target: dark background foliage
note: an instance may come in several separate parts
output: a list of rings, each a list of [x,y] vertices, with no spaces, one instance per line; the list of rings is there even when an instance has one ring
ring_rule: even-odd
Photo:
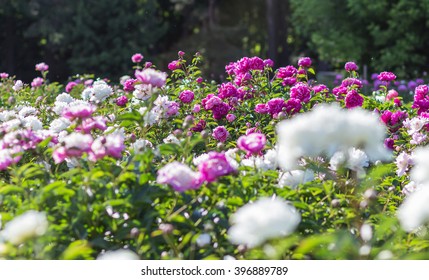
[[[222,78],[225,65],[242,57],[256,55],[274,60],[277,66],[287,65],[301,55],[312,56],[317,62],[318,71],[339,68],[345,61],[353,60],[362,65],[368,65],[371,71],[393,71],[402,77],[414,77],[427,70],[428,58],[426,52],[429,42],[427,29],[429,25],[429,0],[383,0],[379,1],[355,0],[152,0],[0,0],[0,70],[15,75],[27,82],[36,76],[32,65],[42,61],[50,65],[50,78],[61,81],[76,73],[90,73],[116,80],[131,68],[130,56],[138,51],[165,71],[167,63],[176,58],[178,49],[190,53],[201,52],[206,59],[204,73],[215,79]]]

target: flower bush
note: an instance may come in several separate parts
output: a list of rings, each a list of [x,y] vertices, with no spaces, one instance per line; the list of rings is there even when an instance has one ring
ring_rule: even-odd
[[[140,54],[132,55],[134,77],[124,75],[119,84],[89,75],[78,75],[64,85],[49,80],[49,66],[44,63],[35,65],[41,76],[35,78],[29,85],[6,73],[0,73],[0,258],[9,259],[367,259],[429,258],[427,225],[429,214],[427,137],[429,126],[428,86],[423,84],[416,86],[412,100],[394,90],[396,75],[388,71],[376,75],[380,86],[372,96],[363,94],[363,81],[359,79],[358,66],[353,61],[345,64],[347,75],[333,90],[317,82],[310,57],[300,58],[297,64],[273,69],[273,61],[246,57],[226,65],[227,80],[219,84],[202,78],[199,66],[203,59],[199,53],[191,56],[179,51],[178,59],[168,65],[168,73],[160,71]]]

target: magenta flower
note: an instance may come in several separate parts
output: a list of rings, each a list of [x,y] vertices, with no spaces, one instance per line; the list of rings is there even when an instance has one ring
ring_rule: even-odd
[[[341,86],[346,87],[352,87],[354,86],[358,88],[362,88],[363,84],[361,83],[363,82],[358,79],[354,78],[347,78],[342,81]]]
[[[265,67],[269,67],[271,68],[275,65],[274,64],[273,60],[269,59],[265,59],[264,61],[263,59],[263,63]]]
[[[167,74],[163,72],[157,71],[151,68],[149,68],[142,70],[143,71],[137,70],[135,71],[135,75],[138,81],[142,82],[144,84],[149,84],[155,87],[159,87],[160,88],[164,86],[166,82]]]
[[[71,92],[74,87],[77,86],[77,83],[72,81],[67,84],[65,89],[67,93]]]
[[[333,88],[332,92],[334,96],[335,95],[337,100],[344,99],[344,97],[347,93],[347,87],[341,86],[340,86]]]
[[[90,132],[97,129],[103,131],[104,131],[108,128],[106,124],[107,120],[103,117],[102,116],[98,116],[94,118],[87,118],[83,119],[81,125],[80,124],[77,128],[76,126],[76,131],[80,132],[82,131],[86,134],[92,133]]]
[[[172,101],[168,103],[166,113],[167,117],[169,117],[177,115],[180,107],[179,103],[175,102],[176,101]]]
[[[132,55],[131,59],[133,63],[138,63],[142,61],[144,57],[143,56],[143,55],[139,53],[134,53],[136,54]]]
[[[73,120],[77,118],[84,119],[89,117],[94,113],[96,108],[93,105],[89,104],[80,104],[78,105],[64,108],[62,112],[62,116],[70,120]]]
[[[312,88],[315,94],[316,93],[328,93],[329,91],[328,87],[327,86],[323,84],[318,84],[320,85],[316,85],[312,87]]]
[[[277,114],[281,112],[285,104],[285,101],[281,98],[274,98],[270,100],[269,100],[266,105],[269,113],[272,115]]]
[[[216,105],[212,108],[213,116],[214,119],[219,120],[221,119],[229,113],[230,107],[227,103],[222,102],[221,104]]]
[[[201,108],[201,105],[199,104],[195,104],[192,110],[192,112],[196,113],[200,112]]]
[[[127,104],[128,100],[127,96],[124,95],[119,97],[116,100],[116,104],[121,107],[123,107]]]
[[[43,84],[44,80],[44,79],[40,77],[36,77],[36,79],[35,77],[31,83],[31,86],[34,88],[39,87]]]
[[[346,66],[344,67],[347,72],[356,71],[358,70],[358,67],[355,62],[348,62],[344,65]]]
[[[200,173],[203,180],[209,183],[215,181],[219,177],[227,175],[231,173],[235,172],[235,170],[230,164],[226,158],[225,154],[212,151],[208,153],[208,159],[202,162],[198,165],[198,169]]]
[[[202,119],[194,126],[195,127],[190,128],[190,130],[196,132],[200,132],[204,130],[206,126],[206,121]]]
[[[35,70],[37,71],[44,72],[48,70],[49,68],[49,66],[45,63],[43,62],[35,65]]]
[[[180,68],[180,60],[173,60],[175,61],[171,61],[168,65],[168,69],[172,71],[173,71]]]
[[[257,104],[255,107],[254,111],[261,114],[265,114],[269,112],[268,106],[265,104]]]
[[[181,92],[179,96],[179,99],[184,103],[191,103],[193,101],[194,97],[194,92],[193,92],[189,90],[184,90],[186,91]]]
[[[197,83],[201,84],[203,82],[203,78],[202,77],[198,77],[196,80]]]
[[[144,66],[145,69],[149,68],[153,65],[152,62],[146,62]]]
[[[391,72],[381,72],[377,77],[378,80],[384,82],[390,82],[396,79],[396,75]]]
[[[183,57],[185,54],[186,53],[182,51],[178,51],[178,55],[179,57]]]
[[[135,79],[128,79],[124,82],[123,86],[123,90],[127,92],[130,92],[135,90],[135,87],[134,86],[137,80]]]
[[[345,106],[348,108],[361,107],[363,103],[364,99],[356,90],[350,90],[347,94],[345,98]]]
[[[429,87],[426,85],[420,85],[416,87],[414,93],[415,91],[414,101],[417,101],[422,100],[426,98],[429,91]]]
[[[311,66],[312,62],[310,58],[308,57],[303,57],[298,60],[298,66],[304,67],[307,68]]]
[[[250,134],[239,137],[237,141],[237,145],[241,150],[245,151],[249,154],[257,154],[261,152],[264,147],[266,143],[266,137],[264,134],[260,133],[250,133]]]
[[[290,77],[292,77],[297,74],[298,71],[294,66],[290,65],[289,66],[283,67],[278,69],[278,71],[276,77],[282,79]]]
[[[292,115],[297,113],[301,110],[302,106],[301,101],[298,99],[291,98],[285,103],[284,107],[289,115]]]
[[[228,114],[226,117],[226,118],[228,122],[233,122],[236,118],[237,117],[233,114]]]
[[[311,89],[305,83],[299,82],[301,83],[298,83],[290,89],[290,97],[293,98],[301,100],[302,102],[306,103],[310,100],[311,96]]]
[[[221,84],[218,90],[218,97],[222,99],[226,99],[227,98],[236,96],[237,92],[237,88],[231,83],[230,82]]]
[[[285,86],[292,86],[296,84],[297,80],[295,77],[287,77],[283,79],[282,85]]]
[[[213,132],[212,136],[217,140],[222,143],[226,141],[226,140],[229,136],[229,132],[227,130],[224,126],[217,126],[213,131]]]
[[[171,186],[175,191],[181,192],[192,189],[197,189],[201,186],[204,181],[200,174],[191,170],[188,166],[176,161],[171,163],[170,163],[165,166],[158,171],[157,179],[157,183],[162,184],[167,184]]]
[[[223,103],[223,101],[217,96],[212,95],[214,94],[209,94],[207,97],[202,100],[202,103],[204,107],[206,110],[210,110],[214,107]]]

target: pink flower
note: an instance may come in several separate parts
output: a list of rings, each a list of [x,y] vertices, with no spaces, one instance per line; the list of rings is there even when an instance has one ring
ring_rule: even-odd
[[[205,109],[208,110],[212,109],[215,106],[222,104],[223,102],[219,97],[212,95],[214,94],[209,94],[207,97],[202,100],[202,104],[203,104]]]
[[[201,108],[201,105],[199,104],[195,104],[193,109],[192,112],[196,113],[200,112]]]
[[[390,82],[396,79],[396,75],[391,72],[381,72],[377,77],[378,80],[381,81],[386,82]]]
[[[273,60],[269,59],[265,59],[263,62],[264,66],[267,67],[271,67],[271,69],[274,65],[274,64]]]
[[[291,88],[290,93],[290,97],[298,99],[305,103],[309,101],[311,97],[311,89],[304,83],[300,82]]]
[[[65,89],[67,93],[71,92],[74,87],[77,86],[77,83],[72,81],[67,84]]]
[[[146,62],[144,66],[145,69],[149,68],[153,65],[152,62]]]
[[[190,128],[190,130],[196,132],[200,132],[205,129],[206,125],[206,121],[202,119],[194,126],[195,127]]]
[[[182,51],[178,51],[178,55],[179,57],[183,57],[185,54],[186,53]]]
[[[420,85],[415,88],[415,93],[414,100],[417,101],[425,99],[429,91],[429,87],[426,85]]]
[[[198,77],[196,80],[197,83],[201,84],[203,82],[203,78],[202,77]]]
[[[266,143],[266,138],[264,134],[260,133],[250,133],[250,134],[243,136],[240,137],[237,141],[237,145],[241,150],[245,151],[249,154],[257,154],[261,152],[264,147]]]
[[[387,95],[386,96],[386,100],[391,100],[398,96],[398,92],[396,90],[392,89],[390,90],[389,90]]]
[[[159,87],[160,88],[164,86],[166,82],[167,74],[159,71],[157,71],[151,68],[149,68],[142,70],[143,71],[137,70],[135,71],[135,75],[138,81],[142,82],[144,84],[149,84],[155,87]]]
[[[175,61],[171,61],[168,65],[168,69],[172,71],[173,71],[180,68],[180,60],[173,60]]]
[[[48,70],[49,68],[49,66],[45,63],[43,62],[35,65],[35,70],[37,71],[44,72]]]
[[[301,101],[298,99],[291,98],[285,103],[284,107],[289,115],[292,115],[299,112],[301,110],[302,106]]]
[[[179,103],[172,101],[168,103],[166,113],[167,117],[169,117],[177,115],[180,107]]]
[[[70,120],[75,120],[73,119],[78,118],[82,119],[90,117],[95,111],[96,107],[90,104],[79,104],[79,105],[67,107],[63,109],[62,116]]]
[[[9,74],[4,72],[0,73],[0,78],[3,79],[7,79],[9,76]]]
[[[219,177],[227,175],[234,172],[235,170],[230,164],[226,158],[225,154],[221,153],[213,152],[213,151],[208,153],[208,159],[202,162],[198,165],[198,169],[201,175],[201,178],[209,183],[215,181]]]
[[[124,91],[129,92],[134,91],[135,89],[134,85],[137,80],[133,79],[127,79],[124,83],[123,87]]]
[[[311,66],[312,62],[310,58],[308,57],[303,57],[298,60],[298,66],[304,67],[307,68]]]
[[[213,132],[212,136],[217,140],[221,142],[225,142],[228,137],[229,137],[229,133],[225,127],[223,126],[217,126],[213,131]]]
[[[294,84],[298,81],[297,80],[295,77],[287,77],[283,79],[282,85],[285,86],[291,86],[296,85]]]
[[[221,119],[228,114],[230,107],[229,105],[223,102],[221,104],[217,105],[212,108],[213,116],[214,119],[219,120]]]
[[[268,106],[265,104],[257,104],[255,107],[254,111],[261,114],[265,114],[269,112]]]
[[[347,78],[342,81],[341,86],[346,87],[351,87],[356,86],[358,88],[362,88],[363,84],[361,83],[363,82],[358,79],[354,78]]]
[[[35,77],[31,83],[31,86],[34,88],[39,87],[43,84],[44,80],[44,79],[40,77],[36,77],[36,79]]]
[[[128,100],[127,96],[124,95],[119,97],[116,100],[116,104],[121,107],[123,107],[127,104]]]
[[[332,92],[334,96],[335,95],[337,100],[344,99],[344,97],[347,93],[347,87],[341,86],[340,86],[333,88]]]
[[[266,105],[269,113],[272,115],[277,114],[281,112],[285,104],[285,101],[281,98],[274,98],[270,100],[269,100]]]
[[[228,114],[226,117],[227,121],[232,122],[236,119],[236,116],[233,114]]]
[[[199,173],[192,171],[188,166],[176,161],[171,163],[170,163],[165,166],[158,171],[157,179],[157,183],[162,184],[167,184],[171,186],[175,191],[181,192],[192,189],[197,189],[203,184],[203,180]]]
[[[290,65],[289,66],[283,67],[278,69],[278,71],[276,77],[282,79],[296,75],[298,71],[294,66]]]
[[[138,53],[137,53],[133,55],[132,55],[131,59],[133,63],[137,63],[141,62],[143,58],[144,58],[142,54]]]
[[[318,84],[320,85],[316,85],[312,88],[314,92],[315,93],[328,93],[329,91],[329,90],[326,85],[322,84]]]
[[[222,99],[225,99],[231,97],[236,96],[237,92],[237,88],[231,83],[230,82],[228,83],[222,83],[218,90],[218,97]]]
[[[358,67],[355,62],[347,62],[345,65],[345,69],[347,72],[356,71],[358,70]]]
[[[82,131],[86,134],[88,134],[92,131],[96,129],[103,131],[107,129],[106,121],[107,121],[104,117],[100,116],[98,116],[94,118],[87,118],[82,120],[82,124],[77,127],[76,130],[77,131],[79,132]]]
[[[348,108],[361,107],[363,103],[364,99],[356,90],[352,90],[348,92],[345,98],[345,106]]]
[[[193,92],[189,90],[184,90],[186,91],[181,92],[179,96],[179,99],[184,103],[191,103],[193,101],[194,97],[194,92]]]

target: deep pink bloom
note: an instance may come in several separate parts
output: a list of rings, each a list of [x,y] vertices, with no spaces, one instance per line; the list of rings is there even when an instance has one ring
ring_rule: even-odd
[[[301,57],[298,61],[298,66],[299,66],[307,68],[311,66],[312,62],[310,58],[308,57]]]
[[[157,71],[151,68],[148,68],[141,71],[136,69],[135,74],[137,80],[145,84],[150,84],[155,87],[159,87],[160,88],[164,86],[166,82],[167,74],[159,71]]]
[[[36,77],[36,79],[35,77],[31,83],[31,86],[34,88],[39,87],[43,84],[44,80],[44,79],[40,77]]]
[[[134,53],[136,54],[132,55],[131,59],[133,63],[138,63],[142,61],[144,57],[143,56],[143,55],[139,53]]]
[[[402,104],[401,100],[398,98],[394,98],[394,102],[395,106],[400,107]]]
[[[257,154],[261,152],[264,147],[266,143],[266,138],[264,134],[260,133],[250,133],[250,134],[239,137],[237,141],[237,145],[241,150],[245,151],[249,154]]]
[[[311,89],[304,83],[300,82],[291,88],[290,93],[290,97],[298,99],[305,103],[309,101],[311,97]]]
[[[363,82],[358,79],[354,78],[347,78],[343,80],[341,85],[344,87],[351,87],[356,86],[358,88],[362,88],[363,84],[361,83]]]
[[[85,134],[89,134],[92,131],[97,129],[103,131],[105,131],[107,129],[107,125],[106,124],[107,120],[103,117],[102,116],[98,116],[94,118],[89,118],[83,119],[81,125],[79,125],[76,129],[76,131],[81,132],[82,130]]]
[[[210,110],[215,106],[219,105],[224,102],[219,98],[219,97],[212,94],[209,94],[207,97],[202,100],[202,103],[204,107],[206,110]]]
[[[0,78],[3,79],[7,79],[9,76],[9,74],[4,72],[0,73]]]
[[[394,149],[394,139],[390,138],[386,138],[384,142],[384,146],[389,149],[392,150]]]
[[[342,86],[338,86],[338,87],[333,88],[332,93],[336,96],[337,100],[344,99],[344,97],[347,93],[347,87]]]
[[[62,112],[62,116],[70,120],[75,120],[73,119],[78,118],[82,119],[90,117],[95,111],[96,107],[90,104],[83,104],[78,106],[66,107]]]
[[[193,101],[194,97],[194,92],[193,92],[189,90],[184,90],[186,91],[181,92],[179,96],[179,99],[184,103],[191,103]]]
[[[172,71],[173,71],[180,68],[180,60],[173,60],[175,61],[171,61],[168,65],[168,69]]]
[[[228,137],[229,137],[229,133],[225,127],[223,126],[217,126],[213,131],[213,132],[212,136],[217,140],[221,142],[225,142]]]
[[[145,69],[149,68],[153,65],[152,62],[146,62],[144,66]]]
[[[205,129],[206,125],[206,121],[202,119],[194,126],[195,127],[190,128],[190,130],[196,132],[200,132]]]
[[[345,70],[349,72],[353,71],[357,71],[358,69],[358,67],[355,62],[347,62],[345,65]]]
[[[289,66],[283,67],[278,69],[278,71],[276,77],[282,79],[296,75],[298,71],[294,66],[290,65]]]
[[[426,85],[420,85],[415,88],[415,93],[414,100],[417,101],[424,99],[425,99],[429,91],[429,87]]]
[[[263,62],[264,66],[267,67],[271,67],[271,69],[274,65],[274,64],[273,60],[269,59],[265,59]]]
[[[231,97],[236,96],[237,92],[237,89],[232,83],[228,82],[229,83],[225,83],[221,84],[218,90],[218,97],[222,99],[225,99]]]
[[[192,112],[196,113],[200,112],[201,108],[201,105],[199,104],[195,104],[193,109]]]
[[[74,87],[77,86],[77,83],[72,81],[67,84],[65,89],[67,93],[71,92]]]
[[[247,81],[251,80],[252,76],[248,73],[241,73],[237,75],[234,80],[234,83],[238,85],[238,86],[242,86],[246,84],[247,82]]]
[[[265,114],[269,112],[268,106],[265,104],[257,104],[255,107],[254,111],[261,114]]]
[[[125,106],[127,104],[128,100],[127,96],[124,95],[119,97],[116,100],[116,104],[121,107]]]
[[[326,85],[322,84],[318,84],[320,85],[316,85],[312,87],[312,88],[315,94],[316,93],[325,93],[329,92],[329,90]]]
[[[169,117],[177,115],[180,107],[179,103],[178,103],[174,101],[170,101],[167,106],[166,114],[168,118]]]
[[[203,82],[203,78],[202,77],[198,77],[196,80],[197,83],[201,84]]]
[[[272,115],[277,114],[281,112],[285,104],[285,101],[281,98],[276,98],[269,100],[266,105],[269,113]]]
[[[377,77],[378,80],[381,81],[386,82],[390,82],[396,79],[396,75],[391,72],[381,72]]]
[[[134,86],[137,80],[135,79],[127,79],[124,83],[123,87],[124,91],[129,92],[136,90]]]
[[[236,118],[237,117],[233,114],[228,114],[226,117],[226,118],[229,122],[233,122]]]
[[[284,107],[289,115],[292,115],[297,113],[301,110],[302,106],[301,101],[298,99],[291,98],[285,103]]]
[[[35,70],[37,71],[44,72],[48,70],[49,68],[49,67],[46,63],[42,62],[35,65]]]
[[[183,57],[185,54],[186,53],[182,51],[178,51],[178,55],[179,57]]]
[[[222,102],[221,104],[217,105],[215,105],[212,109],[214,119],[219,120],[221,119],[229,113],[230,107],[227,103]]]
[[[283,79],[282,85],[285,86],[292,86],[296,84],[297,80],[295,77],[287,77]]]
[[[235,170],[230,164],[223,153],[218,153],[213,151],[208,153],[209,158],[198,165],[198,169],[200,173],[203,180],[209,183],[215,181],[219,177],[227,175],[234,172]]]
[[[348,108],[361,107],[363,103],[364,99],[356,90],[350,90],[347,94],[345,98],[345,106]]]

